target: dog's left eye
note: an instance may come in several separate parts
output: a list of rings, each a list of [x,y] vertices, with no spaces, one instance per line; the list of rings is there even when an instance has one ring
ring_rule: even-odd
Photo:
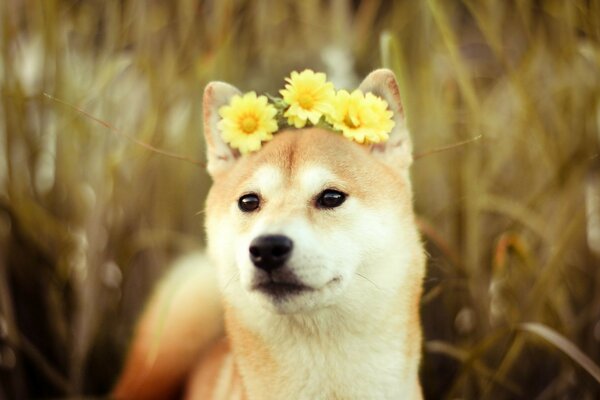
[[[326,208],[324,209],[339,207],[346,199],[346,194],[336,190],[332,189],[327,189],[322,192],[316,199],[316,204],[318,208]]]

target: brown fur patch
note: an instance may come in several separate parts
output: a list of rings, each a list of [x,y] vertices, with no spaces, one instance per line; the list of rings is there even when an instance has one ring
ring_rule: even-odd
[[[240,321],[232,307],[225,303],[225,319],[226,329],[233,349],[239,362],[243,362],[245,369],[253,371],[253,376],[265,380],[260,382],[252,382],[252,386],[265,388],[273,384],[270,379],[277,374],[277,365],[273,357],[270,353],[267,344],[255,333],[251,331]]]
[[[194,259],[193,264],[188,264],[183,275],[177,268],[162,281],[143,314],[137,326],[132,347],[129,352],[122,374],[112,394],[115,399],[168,399],[178,395],[189,371],[197,361],[199,356],[222,332],[222,318],[214,275],[203,263],[205,259]]]
[[[199,400],[207,399],[218,400],[238,400],[245,399],[245,391],[236,364],[232,361],[231,357],[233,357],[228,339],[224,338],[217,342],[195,367],[188,379],[188,383],[184,397],[185,399],[190,400],[198,399]]]

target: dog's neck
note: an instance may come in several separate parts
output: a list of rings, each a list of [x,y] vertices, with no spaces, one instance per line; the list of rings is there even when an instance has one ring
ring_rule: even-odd
[[[330,307],[306,314],[280,315],[265,311],[254,314],[251,321],[229,306],[226,312],[227,327],[237,365],[249,399],[287,398],[316,399],[421,398],[418,382],[418,367],[421,349],[421,335],[418,312],[419,293],[403,293],[391,299],[389,295],[372,297],[356,303]]]

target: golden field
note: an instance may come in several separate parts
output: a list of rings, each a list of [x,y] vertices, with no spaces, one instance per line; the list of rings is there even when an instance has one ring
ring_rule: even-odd
[[[0,398],[58,398],[103,397],[110,389],[121,363],[134,323],[155,281],[177,256],[203,247],[203,201],[211,181],[201,165],[204,157],[201,103],[203,85],[212,80],[227,80],[242,89],[275,94],[290,71],[308,68],[325,72],[338,87],[354,88],[371,69],[384,66],[396,71],[417,157],[413,167],[415,205],[429,258],[422,312],[425,335],[422,381],[428,399],[591,399],[600,397],[600,89],[600,2],[593,0],[333,1],[151,0],[5,0],[0,9]]]

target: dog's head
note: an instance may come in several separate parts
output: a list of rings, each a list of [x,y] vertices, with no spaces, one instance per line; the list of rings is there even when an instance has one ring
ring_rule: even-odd
[[[365,92],[371,92],[386,100],[394,115],[395,126],[387,142],[375,145],[360,145],[345,138],[341,134],[319,128],[293,129],[279,132],[257,152],[242,156],[223,141],[217,125],[219,118],[217,110],[239,91],[230,85],[219,82],[210,83],[205,90],[204,99],[205,132],[208,156],[208,171],[215,181],[207,199],[206,222],[210,255],[219,269],[220,281],[226,301],[236,306],[252,304],[279,313],[307,312],[369,295],[369,290],[397,291],[403,284],[420,285],[421,271],[410,271],[409,266],[421,253],[419,239],[414,226],[411,189],[407,171],[412,161],[410,140],[404,119],[396,81],[391,70],[377,70],[369,75],[359,87]]]

